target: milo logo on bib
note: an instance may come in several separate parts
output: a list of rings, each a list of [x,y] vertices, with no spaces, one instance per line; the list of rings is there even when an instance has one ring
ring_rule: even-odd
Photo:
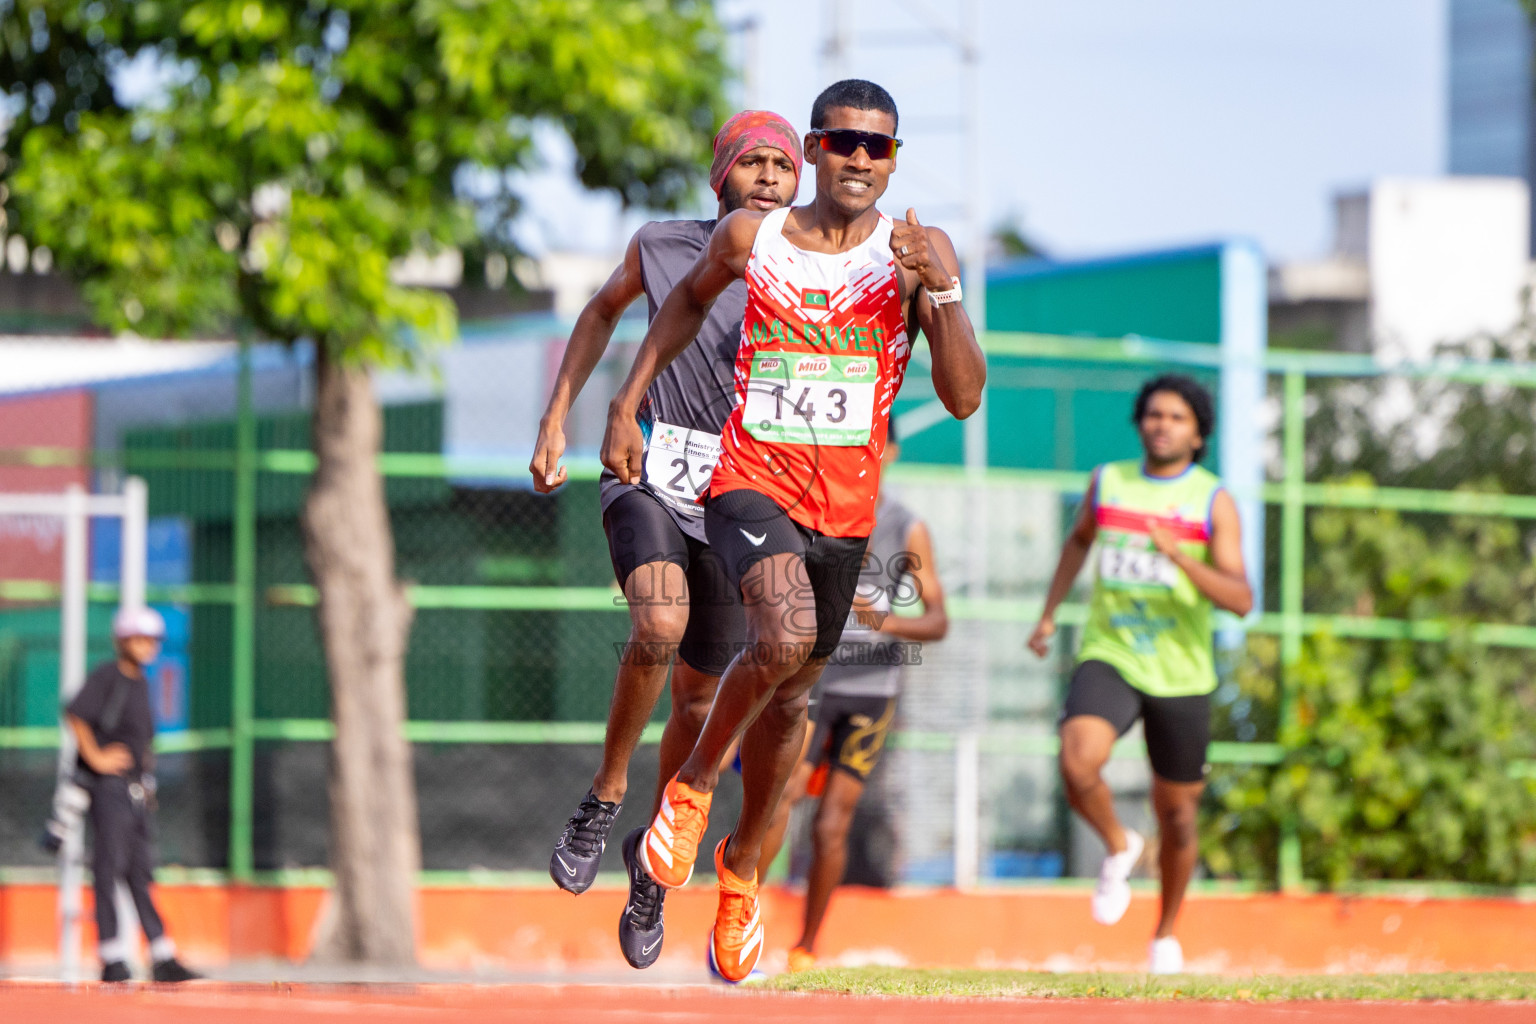
[[[800,378],[825,376],[831,368],[831,361],[829,357],[823,356],[805,356],[798,361],[793,374]]]

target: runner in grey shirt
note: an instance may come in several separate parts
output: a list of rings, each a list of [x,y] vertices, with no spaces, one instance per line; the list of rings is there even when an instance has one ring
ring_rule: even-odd
[[[647,446],[641,486],[624,484],[606,467],[600,477],[601,504],[605,513],[621,496],[642,488],[661,502],[686,535],[705,543],[700,493],[707,491],[708,471],[718,454],[718,437],[734,402],[734,362],[739,343],[746,298],[746,282],[736,280],[713,306],[697,339],[661,374],[648,390],[637,415]],[[640,228],[632,244],[638,247],[641,282],[651,317],[707,244],[717,221],[655,221]]]
[[[869,622],[870,614],[888,616],[894,608],[914,604],[914,588],[909,578],[918,559],[911,551],[911,534],[922,523],[914,513],[882,490],[877,508],[877,523],[869,538],[858,594],[861,607],[850,614],[843,636],[818,684],[823,707],[830,696],[894,701],[899,692],[902,668],[913,645]],[[820,730],[824,716],[818,713],[816,720]]]
[[[626,793],[628,764],[671,671],[672,707],[661,741],[660,776],[649,814],[655,815],[662,787],[687,757],[708,714],[720,676],[745,635],[739,595],[705,542],[701,504],[719,451],[719,434],[734,403],[734,369],[746,299],[744,282],[719,297],[695,341],[652,384],[637,415],[647,444],[641,485],[631,486],[605,472],[600,484],[604,526],[617,579],[628,601],[633,628],[617,669],[602,758],[591,787],[557,841],[550,862],[550,875],[560,888],[580,894],[594,881],[606,841]],[[564,421],[578,393],[599,362],[621,313],[643,292],[653,317],[675,283],[692,267],[710,239],[716,221],[673,221],[647,223],[631,239],[622,264],[580,314],[561,363],[530,466],[536,490],[546,494],[566,481]],[[784,119],[764,111],[744,111],[727,122],[716,137],[710,181],[719,198],[718,216],[741,208],[769,211],[793,202],[800,172],[800,138]],[[625,837],[623,849],[631,893],[618,927],[621,949],[632,967],[647,968],[660,955],[663,891],[641,868],[633,850],[644,827]]]

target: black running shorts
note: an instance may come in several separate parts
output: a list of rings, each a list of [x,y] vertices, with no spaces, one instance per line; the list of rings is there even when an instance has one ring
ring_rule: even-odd
[[[738,588],[727,576],[720,558],[705,544],[685,534],[660,502],[640,488],[626,491],[610,503],[603,516],[614,572],[621,587],[626,587],[634,572],[654,563],[671,563],[683,568],[687,582],[689,615],[676,655],[689,665],[705,675],[720,676],[745,641],[745,620]]]
[[[1169,782],[1190,783],[1203,781],[1206,770],[1206,753],[1210,735],[1210,696],[1157,697],[1146,694],[1129,684],[1115,667],[1103,661],[1088,660],[1079,664],[1073,674],[1061,721],[1082,715],[1090,715],[1107,720],[1122,737],[1139,718],[1143,721],[1146,744],[1153,771],[1159,777]]]
[[[866,783],[877,763],[894,721],[897,698],[831,694],[822,696],[815,710],[815,729],[805,759],[814,765],[826,760],[832,768],[841,770]]]
[[[808,589],[813,597],[815,613],[815,638],[810,658],[830,658],[839,641],[856,592],[868,538],[841,538],[825,536],[792,520],[773,500],[751,489],[738,489],[708,498],[705,504],[705,530],[712,549],[720,556],[733,583],[739,590],[742,579],[755,564],[775,555],[790,553],[800,558],[805,578],[790,581],[793,587]],[[812,623],[795,624],[799,632],[810,635]]]

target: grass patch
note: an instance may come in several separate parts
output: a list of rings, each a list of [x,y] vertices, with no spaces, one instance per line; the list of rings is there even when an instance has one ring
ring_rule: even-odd
[[[1187,975],[1158,977],[1142,974],[1081,973],[1077,974],[996,970],[950,970],[871,967],[820,969],[770,978],[764,987],[784,991],[825,992],[880,996],[1044,999],[1200,1000],[1261,1002],[1334,1000],[1343,1001],[1521,1001],[1536,1000],[1536,973],[1267,976],[1232,977]]]

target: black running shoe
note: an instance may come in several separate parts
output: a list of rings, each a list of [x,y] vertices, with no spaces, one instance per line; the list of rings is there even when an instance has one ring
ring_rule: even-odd
[[[174,958],[155,962],[152,969],[152,978],[155,983],[178,983],[201,979],[201,975],[189,969]]]
[[[580,894],[590,887],[596,876],[607,837],[623,804],[599,801],[590,789],[558,840],[550,860],[549,873],[557,886],[574,894]]]
[[[127,982],[132,980],[130,972],[126,964],[121,960],[104,963],[100,979],[104,982]]]
[[[647,874],[637,854],[639,844],[644,838],[646,828],[642,826],[628,833],[622,842],[621,851],[629,877],[629,899],[619,921],[618,933],[621,949],[627,962],[637,970],[652,966],[659,956],[664,935],[663,904],[666,891]]]

